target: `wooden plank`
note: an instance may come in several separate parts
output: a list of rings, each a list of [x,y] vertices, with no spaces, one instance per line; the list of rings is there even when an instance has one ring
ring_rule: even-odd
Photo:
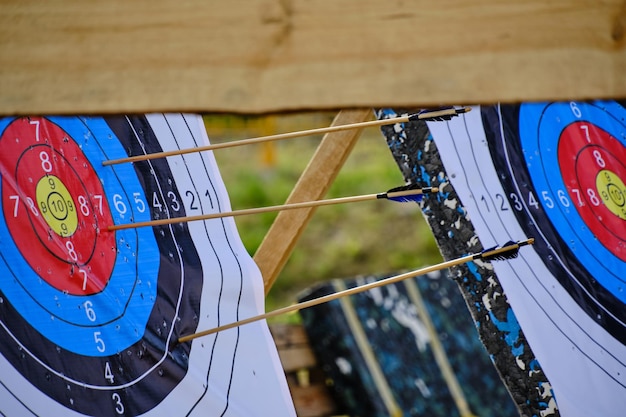
[[[441,104],[470,104],[528,100],[626,97],[626,55],[625,51],[626,7],[623,0],[473,0],[410,1],[344,0],[232,0],[227,3],[198,0],[110,0],[96,3],[77,0],[2,0],[0,10],[0,114],[118,113],[123,112],[182,111],[255,113],[388,106],[416,107]]]
[[[308,338],[302,325],[274,323],[270,325],[270,330],[276,344],[296,410],[299,417],[321,417],[336,414],[336,407],[328,389],[326,385],[326,377],[321,368],[317,366],[317,362],[310,347]]]
[[[348,131],[333,132],[325,135],[317,149],[285,203],[317,200],[324,197],[361,133],[362,128]],[[280,212],[254,255],[254,259],[259,267],[264,280],[266,295],[270,289],[289,257],[298,239],[315,211],[315,207]],[[372,110],[345,110],[338,113],[331,125],[337,125],[367,121],[373,117]]]
[[[303,326],[299,325],[286,324],[278,323],[274,323],[269,327],[276,345],[279,349],[286,347],[304,345],[309,345],[309,340]]]
[[[303,369],[313,368],[318,364],[303,326],[297,325],[274,324],[269,327],[276,345],[283,368],[286,373],[293,372]]]
[[[306,345],[302,345],[298,346],[293,346],[286,348],[279,349],[279,355],[282,367],[285,372],[294,372],[303,369],[314,367],[317,363],[315,356],[310,346]]]
[[[337,409],[326,387],[320,384],[315,384],[307,387],[303,387],[295,385],[290,385],[290,389],[298,417],[327,417],[336,414]]]

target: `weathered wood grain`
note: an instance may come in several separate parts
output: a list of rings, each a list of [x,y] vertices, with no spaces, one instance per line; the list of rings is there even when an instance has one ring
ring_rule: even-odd
[[[269,327],[274,339],[287,380],[298,417],[325,417],[337,415],[337,407],[326,385],[326,377],[321,366],[317,361],[310,345],[308,337],[303,326],[299,325],[274,323]]]
[[[442,104],[466,104],[530,100],[626,97],[626,55],[625,51],[626,11],[623,0],[474,0],[408,1],[346,0],[233,0],[226,2],[195,0],[150,0],[91,2],[75,0],[5,0],[0,3],[0,114],[67,113],[102,113],[176,111],[256,113],[389,106],[415,107]]]

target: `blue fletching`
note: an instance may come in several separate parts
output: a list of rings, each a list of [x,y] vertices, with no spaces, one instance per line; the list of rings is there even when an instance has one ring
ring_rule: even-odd
[[[424,193],[428,193],[433,191],[432,187],[421,188],[414,184],[410,184],[403,186],[397,187],[389,190],[385,193],[378,194],[376,198],[382,199],[382,198],[398,202],[421,202]],[[411,190],[420,191],[413,194],[395,196],[388,195],[404,191],[413,191]]]
[[[422,200],[423,194],[412,194],[414,195],[409,195],[393,197],[387,197],[388,200],[399,202],[419,202]]]

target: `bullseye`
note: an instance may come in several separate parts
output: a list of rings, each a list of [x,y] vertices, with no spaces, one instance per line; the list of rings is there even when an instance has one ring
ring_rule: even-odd
[[[598,173],[596,180],[596,187],[599,191],[603,201],[606,206],[611,212],[622,220],[626,220],[626,187],[621,179],[613,172],[609,170],[603,170]]]
[[[38,207],[44,218],[52,230],[60,236],[65,237],[71,236],[76,230],[78,226],[78,217],[75,210],[73,200],[67,188],[59,178],[53,175],[50,175],[39,180],[36,188],[36,192]]]

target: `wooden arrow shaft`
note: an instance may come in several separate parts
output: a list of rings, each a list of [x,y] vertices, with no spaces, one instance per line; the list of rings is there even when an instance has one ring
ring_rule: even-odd
[[[121,224],[111,226],[107,229],[112,231],[135,228],[146,227],[151,227],[163,225],[195,221],[255,214],[278,211],[338,204],[357,202],[379,199],[382,194],[370,194],[364,195],[344,197],[322,200],[295,203],[238,210],[234,211],[213,213],[201,215],[178,217],[163,219],[140,222]],[[412,189],[403,191],[384,193],[385,198],[391,198],[422,194],[422,189]],[[432,192],[437,192],[437,187],[431,188]]]
[[[382,286],[387,285],[411,278],[471,261],[473,255],[469,255],[464,257],[448,261],[435,265],[391,277],[324,296],[285,307],[245,319],[239,321],[216,327],[212,329],[185,336],[178,339],[180,343],[182,343],[190,340],[254,322],[270,318],[328,302],[343,297],[352,295]]]
[[[104,166],[141,161],[191,153],[221,149],[226,148],[294,138],[312,135],[323,134],[353,129],[380,126],[398,123],[403,123],[412,120],[424,120],[433,119],[445,116],[452,116],[469,111],[470,108],[457,109],[451,108],[429,111],[412,115],[363,122],[298,131],[253,138],[208,145],[199,147],[160,152],[104,161],[102,163]]]
[[[322,134],[360,128],[385,125],[409,121],[407,116],[397,118],[376,120],[343,125],[326,127],[272,135],[214,144],[199,147],[169,151],[140,155],[112,160],[103,161],[101,165],[111,165],[131,162],[135,162],[197,152],[207,151],[220,149],[241,146],[288,139],[306,136]]]
[[[208,330],[181,337],[177,340],[181,343],[200,337],[212,334],[254,322],[270,318],[328,302],[339,298],[356,294],[375,288],[395,283],[400,281],[438,271],[475,260],[480,257],[480,253],[476,254],[472,254],[416,270],[345,290],[292,305],[235,322],[213,328]],[[534,239],[530,238],[528,240],[503,246],[498,250],[503,254],[507,252],[515,251],[521,246],[534,243]]]

